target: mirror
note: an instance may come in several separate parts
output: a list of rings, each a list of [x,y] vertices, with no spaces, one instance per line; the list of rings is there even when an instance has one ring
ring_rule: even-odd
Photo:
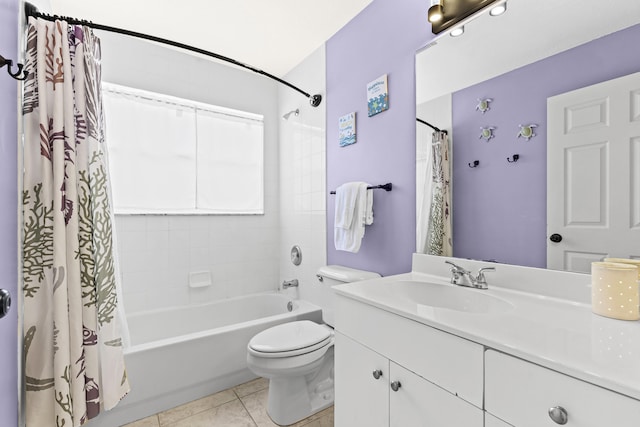
[[[547,246],[553,231],[547,229],[547,190],[556,191],[555,182],[547,182],[547,98],[640,71],[640,58],[631,51],[640,44],[640,2],[617,2],[613,5],[594,0],[509,0],[506,14],[494,17],[485,12],[463,23],[466,31],[458,38],[443,33],[416,54],[416,117],[448,131],[451,146],[453,241],[453,256],[542,268],[547,267]],[[416,163],[417,219],[424,200],[425,178],[433,130],[417,122]],[[478,103],[491,98],[485,113]],[[493,137],[487,139],[482,137],[483,129],[492,131]],[[602,250],[608,256],[630,257],[629,254],[615,254]],[[582,264],[570,269],[576,271],[583,270],[588,264]]]

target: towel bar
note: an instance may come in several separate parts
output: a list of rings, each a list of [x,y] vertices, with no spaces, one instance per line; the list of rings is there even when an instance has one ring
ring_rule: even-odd
[[[392,191],[392,183],[388,183],[384,184],[375,186],[368,186],[367,189],[383,189],[386,191]],[[330,194],[336,194],[336,191],[330,191]]]

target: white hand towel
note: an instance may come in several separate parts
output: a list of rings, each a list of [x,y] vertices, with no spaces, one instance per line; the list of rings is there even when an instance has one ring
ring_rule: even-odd
[[[356,205],[359,192],[360,183],[356,182],[350,182],[352,183],[347,183],[340,186],[336,189],[335,222],[335,227],[346,229],[349,229],[353,223],[354,214],[356,209]]]
[[[367,188],[368,184],[363,182],[355,182],[342,185],[336,189],[336,205],[334,235],[335,249],[356,253],[359,251],[364,233],[364,227],[366,219],[367,197]]]
[[[371,225],[373,222],[374,217],[373,214],[373,190],[369,188],[366,192],[366,196],[365,217],[365,222],[364,220],[365,225]]]

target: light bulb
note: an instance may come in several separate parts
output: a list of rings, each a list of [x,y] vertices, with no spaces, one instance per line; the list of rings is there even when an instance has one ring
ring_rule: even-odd
[[[428,21],[432,23],[440,22],[443,18],[444,13],[443,6],[441,5],[439,0],[432,0],[431,5],[428,10]]]
[[[490,10],[489,14],[492,16],[498,16],[506,12],[507,6],[506,2],[505,2],[501,4],[497,6],[496,6]]]
[[[450,32],[450,36],[455,37],[462,36],[460,35],[464,34],[464,26],[461,26],[454,29]]]

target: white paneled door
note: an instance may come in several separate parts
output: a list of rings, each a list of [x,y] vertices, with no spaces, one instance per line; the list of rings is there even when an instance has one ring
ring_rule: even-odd
[[[548,125],[547,160],[547,267],[553,269],[590,272],[590,263],[606,257],[640,258],[640,73],[636,73],[549,98],[547,102]]]

